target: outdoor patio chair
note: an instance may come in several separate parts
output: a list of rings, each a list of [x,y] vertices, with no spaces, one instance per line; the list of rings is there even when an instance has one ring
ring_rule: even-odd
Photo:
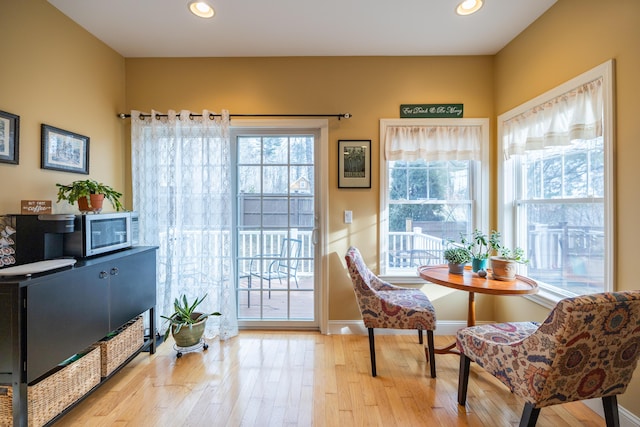
[[[279,253],[263,254],[257,254],[251,259],[247,283],[248,288],[251,289],[252,285],[252,278],[255,277],[261,280],[267,281],[269,290],[268,297],[271,298],[272,281],[277,279],[281,285],[283,279],[288,279],[293,278],[297,287],[299,287],[297,276],[298,265],[299,266],[302,243],[301,239],[282,238],[281,248]],[[250,305],[250,291],[248,294],[248,308]],[[266,269],[261,268],[268,262]]]

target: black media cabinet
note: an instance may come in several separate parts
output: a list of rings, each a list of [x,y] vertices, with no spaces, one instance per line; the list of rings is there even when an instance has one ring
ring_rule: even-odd
[[[61,362],[85,349],[137,316],[148,312],[149,335],[140,351],[148,350],[151,354],[155,353],[156,256],[157,247],[136,247],[125,250],[79,261],[73,266],[51,272],[35,274],[31,277],[0,277],[0,384],[12,385],[13,397],[13,426],[26,426],[28,422],[27,387],[43,378]]]

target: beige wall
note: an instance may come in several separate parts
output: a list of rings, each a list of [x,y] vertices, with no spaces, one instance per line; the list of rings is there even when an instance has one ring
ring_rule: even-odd
[[[53,200],[56,212],[69,212],[74,210],[66,203],[56,204],[56,183],[66,184],[79,179],[87,179],[86,175],[40,169],[41,138],[40,127],[42,123],[78,133],[90,137],[90,177],[106,183],[123,192],[127,192],[124,168],[125,157],[123,127],[114,114],[124,107],[125,94],[124,77],[124,59],[43,0],[3,1],[0,10],[0,34],[2,57],[0,61],[0,109],[20,116],[19,165],[0,164],[0,214],[18,213],[21,199]]]
[[[616,99],[616,196],[617,200],[615,221],[616,229],[616,290],[640,289],[635,270],[637,247],[640,237],[640,227],[637,220],[640,204],[637,184],[640,180],[638,161],[640,157],[640,128],[637,115],[640,84],[640,2],[636,0],[559,0],[553,7],[495,57],[495,111],[498,115],[610,59],[615,59]],[[496,302],[495,318],[499,320],[543,320],[549,311],[521,298],[501,298]],[[636,370],[632,385],[619,399],[620,404],[640,417],[637,397],[640,393],[640,370]]]
[[[367,263],[377,269],[377,249],[379,209],[379,162],[378,149],[379,118],[399,118],[399,105],[405,103],[464,103],[464,117],[492,117],[493,76],[492,57],[384,57],[262,58],[126,59],[127,108],[143,111],[176,109],[215,110],[227,109],[232,113],[288,113],[305,114],[350,112],[354,117],[348,120],[330,119],[328,152],[331,165],[327,171],[330,191],[329,246],[329,318],[333,320],[360,319],[352,288],[345,269],[344,256],[349,245],[357,245],[366,257]],[[373,147],[372,167],[373,177],[371,189],[337,189],[337,143],[338,139],[371,139]],[[436,304],[440,309],[440,319],[459,319],[465,316],[465,294],[439,298]],[[351,225],[342,224],[343,210],[352,210],[354,219]],[[479,316],[491,315],[480,311]]]

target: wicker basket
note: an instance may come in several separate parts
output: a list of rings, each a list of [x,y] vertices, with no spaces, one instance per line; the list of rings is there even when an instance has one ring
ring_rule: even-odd
[[[0,426],[11,426],[13,422],[12,403],[12,385],[0,385]]]
[[[127,323],[116,331],[117,335],[107,339],[100,341],[101,357],[101,373],[102,377],[106,377],[110,374],[133,354],[141,348],[144,343],[144,331],[143,318],[140,316],[135,319]]]
[[[100,352],[97,347],[93,347],[81,358],[60,369],[27,389],[28,411],[28,426],[40,427],[44,425],[65,409],[82,397],[100,382]],[[0,386],[0,426],[13,426],[12,399],[13,390],[11,386]]]

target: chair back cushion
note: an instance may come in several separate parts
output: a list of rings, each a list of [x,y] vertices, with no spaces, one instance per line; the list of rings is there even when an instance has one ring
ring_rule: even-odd
[[[520,381],[511,382],[514,392],[540,407],[578,400],[604,397],[623,393],[630,381],[640,355],[640,291],[628,291],[587,295],[561,300],[536,332],[521,343],[526,347],[521,355],[527,360],[513,360],[511,366],[519,371]]]
[[[550,370],[541,394],[540,399],[552,403],[609,396],[623,393],[630,381],[640,355],[640,291],[630,291],[587,295],[565,299],[559,302],[550,315],[540,327],[540,333],[552,336],[557,348],[551,361],[556,368]],[[544,346],[544,340],[539,343]]]

